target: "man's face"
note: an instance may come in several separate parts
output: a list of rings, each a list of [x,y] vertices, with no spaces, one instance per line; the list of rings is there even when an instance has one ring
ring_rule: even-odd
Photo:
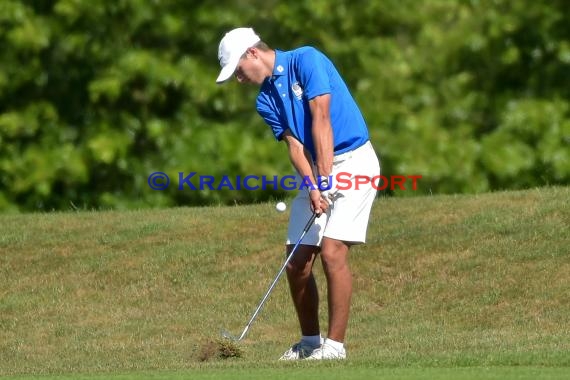
[[[265,77],[262,72],[261,60],[254,50],[250,49],[241,57],[234,74],[239,83],[251,83],[260,85],[264,82]]]

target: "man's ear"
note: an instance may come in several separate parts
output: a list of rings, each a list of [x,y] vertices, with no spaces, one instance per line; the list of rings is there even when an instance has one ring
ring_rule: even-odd
[[[253,47],[249,47],[246,51],[246,55],[248,55],[252,57],[258,58],[259,56],[259,50],[257,48]]]

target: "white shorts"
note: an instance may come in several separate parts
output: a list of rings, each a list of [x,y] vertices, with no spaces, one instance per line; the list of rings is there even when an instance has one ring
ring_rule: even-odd
[[[362,146],[354,150],[334,157],[332,175],[332,185],[331,192],[338,189],[332,206],[328,208],[327,212],[316,219],[315,223],[307,233],[300,244],[320,246],[323,236],[353,244],[364,243],[366,239],[366,234],[371,208],[377,192],[377,183],[374,187],[370,182],[373,177],[380,175],[380,164],[371,143],[367,142]],[[296,244],[307,222],[312,214],[309,195],[307,189],[302,188],[292,202],[287,237],[287,245]],[[302,182],[302,178],[298,176],[297,180]]]

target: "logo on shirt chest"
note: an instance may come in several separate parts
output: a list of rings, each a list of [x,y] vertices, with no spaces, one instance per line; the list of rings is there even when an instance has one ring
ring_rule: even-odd
[[[294,82],[296,83],[293,83],[291,88],[292,88],[293,93],[298,100],[301,100],[303,94],[303,90],[301,86],[300,87],[299,82]]]

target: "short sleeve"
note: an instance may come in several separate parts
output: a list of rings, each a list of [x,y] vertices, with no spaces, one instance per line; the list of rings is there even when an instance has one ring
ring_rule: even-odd
[[[280,141],[285,130],[287,129],[281,119],[276,107],[271,107],[267,99],[263,96],[259,96],[257,100],[257,104],[256,106],[258,114],[263,118],[265,122],[272,130],[273,134],[278,141]]]
[[[301,86],[308,100],[310,100],[317,96],[332,92],[328,73],[329,60],[320,52],[312,47],[306,47],[297,57],[294,67]]]

